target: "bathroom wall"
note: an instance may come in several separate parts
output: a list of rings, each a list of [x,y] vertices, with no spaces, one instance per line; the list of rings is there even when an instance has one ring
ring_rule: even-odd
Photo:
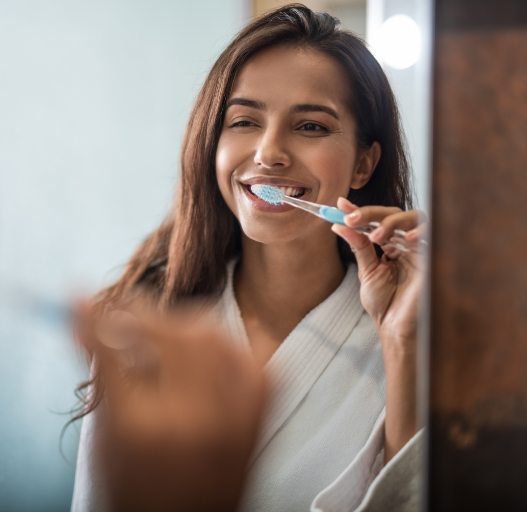
[[[216,55],[245,21],[249,11],[243,0],[185,2],[168,0],[0,0],[0,419],[0,509],[4,512],[55,512],[69,510],[79,426],[66,429],[61,446],[60,433],[75,402],[74,387],[86,374],[86,366],[73,347],[69,330],[51,310],[36,312],[28,307],[27,292],[58,301],[76,293],[94,291],[117,275],[135,246],[165,215],[173,192],[178,166],[180,141],[195,94]]]

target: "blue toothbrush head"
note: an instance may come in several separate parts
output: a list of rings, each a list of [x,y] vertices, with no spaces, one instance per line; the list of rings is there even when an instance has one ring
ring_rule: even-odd
[[[282,204],[284,195],[282,191],[278,188],[273,186],[261,184],[251,185],[251,190],[256,196],[270,204],[274,205],[278,205]]]

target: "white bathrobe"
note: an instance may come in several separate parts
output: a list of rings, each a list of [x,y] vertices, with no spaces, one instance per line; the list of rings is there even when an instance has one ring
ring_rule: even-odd
[[[350,265],[344,280],[330,296],[306,315],[275,352],[266,367],[273,387],[272,399],[252,458],[249,479],[240,508],[245,512],[343,512],[364,510],[397,512],[418,510],[420,487],[419,483],[421,434],[416,436],[383,468],[384,389],[384,374],[381,348],[372,321],[361,306],[356,266]],[[95,417],[84,419],[79,450],[72,508],[72,512],[100,512],[103,483],[96,480],[91,453]],[[249,351],[249,342],[232,287],[233,263],[229,267],[227,285],[218,304],[219,313],[234,341]]]

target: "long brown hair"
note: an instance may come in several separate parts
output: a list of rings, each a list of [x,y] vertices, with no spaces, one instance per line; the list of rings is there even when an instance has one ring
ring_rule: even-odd
[[[341,65],[349,81],[349,105],[357,124],[359,145],[366,148],[376,141],[381,144],[382,154],[371,181],[359,191],[350,191],[350,198],[357,204],[374,204],[407,208],[411,206],[408,168],[396,104],[385,74],[362,40],[350,33],[340,29],[338,20],[326,13],[316,13],[301,4],[292,4],[273,11],[255,20],[239,33],[218,58],[201,89],[191,114],[183,144],[181,159],[181,177],[174,207],[160,227],[147,237],[129,261],[121,278],[112,286],[102,291],[97,298],[99,308],[110,307],[132,293],[146,293],[163,307],[169,306],[179,299],[199,295],[219,295],[225,284],[227,262],[241,252],[241,228],[220,194],[215,172],[215,156],[227,101],[238,73],[247,61],[258,52],[272,46],[287,44],[312,48],[332,57]],[[94,409],[102,395],[102,384],[96,373],[91,380],[79,386],[78,391],[92,389],[76,419]],[[343,256],[351,259],[351,254],[341,247]]]

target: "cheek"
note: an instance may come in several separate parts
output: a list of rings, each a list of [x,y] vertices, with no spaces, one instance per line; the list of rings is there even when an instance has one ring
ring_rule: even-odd
[[[351,185],[353,173],[356,163],[356,153],[350,144],[334,144],[322,151],[311,154],[308,161],[313,168],[319,170],[318,177],[322,186],[330,196],[337,195],[347,194],[347,190]]]
[[[219,139],[216,154],[216,166],[218,177],[220,179],[220,173],[223,179],[227,176],[231,175],[244,166],[248,156],[249,141],[241,140],[229,134],[222,134]]]
[[[220,136],[217,147],[215,161],[217,182],[221,193],[225,201],[231,210],[236,214],[237,206],[235,195],[233,188],[236,178],[251,166],[252,158],[252,140],[248,137],[243,137],[236,136],[228,132],[223,132]]]
[[[229,167],[229,156],[228,145],[224,141],[223,137],[220,137],[217,148],[216,152],[215,165],[216,163],[217,174],[222,172]]]
[[[217,148],[215,161],[216,177],[220,191],[228,205],[232,208],[232,203],[231,199],[232,195],[231,186],[231,175],[234,168],[232,160],[232,156],[227,145],[221,136]]]

